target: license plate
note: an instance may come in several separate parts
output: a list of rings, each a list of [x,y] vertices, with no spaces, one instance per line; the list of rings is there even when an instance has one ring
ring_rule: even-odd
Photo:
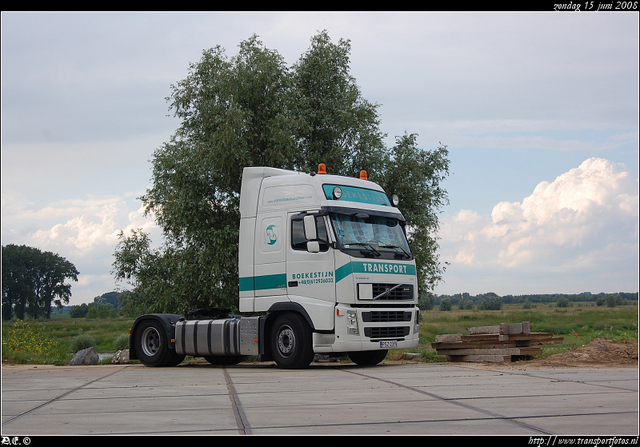
[[[397,345],[397,341],[380,341],[380,348],[397,348],[398,344]]]

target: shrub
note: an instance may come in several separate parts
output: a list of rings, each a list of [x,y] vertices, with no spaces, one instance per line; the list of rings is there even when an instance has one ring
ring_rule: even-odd
[[[452,310],[452,306],[451,301],[449,298],[444,298],[446,299],[442,299],[439,306],[439,310],[442,311],[450,311]]]
[[[419,302],[419,306],[420,310],[432,310],[434,306],[435,296],[431,293],[425,292],[421,292],[420,295]]]
[[[85,318],[90,319],[101,319],[116,318],[118,314],[111,304],[90,303],[88,307],[88,311],[86,314]]]
[[[71,348],[72,352],[76,352],[90,347],[94,347],[96,345],[96,341],[90,336],[85,334],[81,334],[74,337],[71,344]]]
[[[608,307],[615,307],[618,305],[623,305],[625,301],[621,298],[619,294],[614,294],[616,295],[611,295],[607,296],[606,301],[607,308]]]
[[[479,302],[477,306],[479,310],[501,310],[502,306],[502,301],[500,297],[494,296],[495,297],[484,298]]]
[[[115,340],[114,345],[114,346],[117,351],[120,350],[128,349],[129,347],[129,335],[127,334],[122,334]]]
[[[88,312],[88,308],[87,304],[83,303],[81,305],[77,305],[71,306],[69,314],[71,318],[84,318]]]
[[[463,298],[459,303],[459,309],[464,310],[470,310],[474,309],[475,306],[474,301],[468,298]]]

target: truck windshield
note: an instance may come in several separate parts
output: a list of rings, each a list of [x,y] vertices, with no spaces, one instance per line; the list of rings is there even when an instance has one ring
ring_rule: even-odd
[[[395,218],[371,215],[365,213],[345,214],[332,212],[330,215],[340,249],[353,256],[362,257],[377,257],[391,259],[412,259],[413,256],[407,242],[403,227],[399,220]]]

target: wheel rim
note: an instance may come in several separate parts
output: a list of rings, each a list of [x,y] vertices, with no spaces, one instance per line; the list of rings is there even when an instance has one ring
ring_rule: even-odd
[[[295,334],[292,328],[288,325],[281,328],[278,334],[278,349],[281,354],[286,357],[291,355],[295,347]]]
[[[141,346],[144,354],[150,357],[153,356],[159,352],[161,345],[161,341],[159,332],[153,327],[149,327],[144,330],[142,334],[141,341]]]

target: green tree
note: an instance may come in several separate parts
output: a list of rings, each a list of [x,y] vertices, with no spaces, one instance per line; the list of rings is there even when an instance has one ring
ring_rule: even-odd
[[[472,310],[475,306],[474,301],[469,298],[463,298],[459,303],[459,309],[464,310]]]
[[[354,77],[350,75],[349,58],[351,47],[349,40],[340,39],[337,44],[332,43],[327,31],[323,31],[312,38],[310,48],[293,67],[292,76],[292,96],[291,107],[299,121],[295,138],[297,147],[295,168],[305,171],[315,171],[319,163],[325,163],[332,173],[353,176],[365,169],[375,179],[381,174],[385,152],[383,141],[384,136],[379,129],[378,105],[372,104],[363,97]]]
[[[420,310],[432,310],[434,306],[436,299],[435,295],[430,291],[423,288],[419,290],[419,306]]]
[[[617,294],[609,294],[606,299],[606,303],[607,307],[615,307],[620,304],[622,304],[622,300],[621,300],[619,295]]]
[[[26,309],[31,291],[31,266],[33,263],[34,250],[30,247],[10,244],[6,246],[2,246],[2,315],[3,320],[10,320],[14,313],[18,319],[24,319]]]
[[[87,313],[84,318],[91,319],[103,319],[116,318],[118,314],[117,312],[111,304],[104,304],[95,302],[89,304]]]
[[[396,139],[396,144],[387,155],[385,162],[385,169],[380,183],[388,193],[398,195],[401,201],[399,207],[406,218],[409,244],[416,257],[416,261],[419,284],[429,290],[433,290],[442,277],[446,267],[440,263],[438,251],[437,234],[439,227],[438,214],[443,206],[448,205],[448,196],[442,184],[449,171],[448,149],[444,145],[432,151],[423,150],[417,147],[417,134],[406,134]]]
[[[190,65],[187,77],[171,87],[170,108],[181,121],[174,135],[154,152],[152,163],[152,185],[142,198],[147,215],[153,215],[163,230],[164,243],[153,249],[148,234],[138,230],[129,235],[121,234],[114,255],[113,272],[117,279],[127,281],[133,289],[121,297],[126,303],[125,312],[184,312],[190,309],[215,305],[234,308],[237,304],[239,201],[242,171],[245,166],[264,166],[311,171],[322,161],[330,173],[356,175],[363,168],[389,192],[403,196],[401,208],[406,217],[410,243],[416,255],[420,285],[430,291],[440,279],[443,269],[438,260],[436,235],[438,226],[437,211],[446,201],[446,193],[439,184],[449,172],[446,147],[431,152],[419,150],[414,134],[402,136],[391,150],[385,148],[379,126],[377,107],[364,99],[349,69],[350,42],[342,39],[336,45],[324,30],[311,39],[311,46],[291,68],[287,67],[281,55],[264,47],[256,35],[240,43],[238,55],[228,58],[220,46],[204,51],[200,62]]]
[[[449,298],[444,298],[446,299],[442,299],[439,306],[439,310],[442,311],[450,311],[452,310],[452,306],[451,299]]]
[[[71,306],[70,311],[69,309],[69,314],[71,318],[84,318],[87,314],[89,309],[86,303],[81,303],[83,304]]]
[[[62,309],[63,304],[68,304],[71,296],[71,285],[65,282],[68,278],[77,282],[79,273],[73,264],[64,258],[51,252],[43,252],[38,248],[10,244],[2,247],[2,253],[3,319],[10,320],[14,314],[19,319],[24,319],[26,314],[35,319],[41,317],[50,318],[52,304]]]
[[[94,298],[94,303],[105,304],[110,304],[114,309],[118,309],[120,304],[119,297],[120,293],[115,291],[113,292],[108,292]]]
[[[115,272],[118,279],[136,278],[137,293],[128,297],[129,306],[154,311],[182,311],[186,308],[214,305],[234,307],[237,299],[237,247],[239,218],[239,196],[243,166],[266,165],[293,168],[295,122],[284,105],[289,85],[288,73],[282,57],[274,51],[263,48],[255,36],[240,44],[240,51],[236,57],[228,59],[220,46],[205,51],[200,62],[191,65],[187,78],[172,86],[171,108],[182,123],[173,137],[153,154],[153,185],[142,198],[147,214],[153,214],[164,232],[165,243],[161,249],[151,250],[148,238],[140,233],[134,234],[128,242],[122,235],[116,254]],[[133,258],[129,262],[121,258]]]
[[[500,297],[496,294],[492,292],[490,292],[482,295],[478,295],[478,297],[482,297],[479,302],[477,306],[479,310],[500,310],[502,307],[502,301]]]

